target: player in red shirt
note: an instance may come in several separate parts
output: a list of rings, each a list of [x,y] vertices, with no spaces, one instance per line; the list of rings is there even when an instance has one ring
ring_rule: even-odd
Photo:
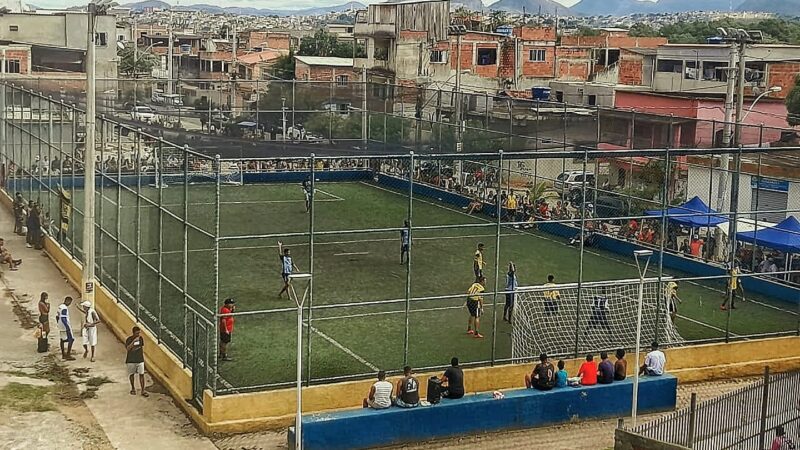
[[[219,309],[220,319],[219,323],[220,331],[220,345],[219,343],[220,358],[224,361],[231,361],[227,354],[227,347],[231,340],[234,327],[234,318],[231,314],[235,311],[235,299],[229,298],[224,301],[224,305]]]
[[[593,385],[597,384],[598,366],[593,360],[593,355],[589,353],[586,357],[586,362],[583,363],[580,368],[577,376],[581,378],[581,385]]]

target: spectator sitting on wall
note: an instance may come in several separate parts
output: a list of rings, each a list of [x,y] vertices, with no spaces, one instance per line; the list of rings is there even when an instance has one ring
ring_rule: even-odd
[[[688,240],[683,240],[680,246],[679,252],[686,255],[689,255],[691,250],[690,249],[688,242]]]
[[[592,353],[586,356],[586,361],[580,366],[577,376],[580,380],[580,385],[593,385],[597,384],[598,367],[596,362],[594,362]]]
[[[556,373],[556,387],[566,387],[567,385],[568,374],[565,368],[565,364],[563,360],[559,360],[557,364],[558,371]]]
[[[620,348],[616,350],[616,356],[617,360],[614,365],[614,380],[617,381],[625,380],[627,372],[627,362],[624,358],[625,354],[625,350]]]
[[[614,381],[615,375],[615,370],[614,366],[608,358],[607,352],[604,351],[600,353],[601,362],[598,366],[598,383],[603,384],[610,384]]]
[[[542,353],[540,356],[540,363],[535,366],[531,374],[525,376],[525,382],[526,388],[533,388],[545,391],[552,389],[556,383],[556,372],[546,353]]]
[[[392,403],[392,396],[393,388],[391,383],[387,381],[385,371],[382,370],[377,373],[378,381],[374,383],[371,387],[367,397],[363,399],[362,404],[364,408],[383,409],[389,408]]]
[[[659,349],[659,345],[656,341],[651,344],[651,351],[646,355],[644,363],[639,369],[640,375],[661,376],[664,372],[666,361],[665,354]]]
[[[693,257],[697,258],[701,258],[702,252],[702,248],[705,243],[702,239],[700,239],[698,235],[694,235],[691,240],[689,246],[690,250],[689,254]]]
[[[404,366],[404,376],[397,384],[397,397],[395,402],[397,406],[407,408],[417,407],[419,404],[419,382],[417,378],[413,376],[412,370],[410,366]]]
[[[454,357],[451,360],[451,366],[444,373],[441,378],[443,391],[442,392],[442,397],[452,399],[458,399],[463,397],[465,392],[464,385],[464,377],[462,369],[459,366],[459,362],[458,358]]]
[[[551,216],[549,210],[549,206],[547,202],[543,200],[542,200],[538,206],[537,215],[540,220],[550,220]]]
[[[652,244],[654,240],[655,235],[653,230],[649,227],[644,227],[640,233],[638,238],[640,242],[647,244]]]
[[[463,209],[467,210],[467,214],[471,214],[475,212],[480,212],[482,209],[483,204],[478,195],[475,195],[471,201],[470,201],[469,205],[463,208]]]
[[[4,239],[0,238],[0,263],[7,263],[11,271],[17,270],[17,267],[22,264],[22,259],[13,259],[12,255],[5,245]]]

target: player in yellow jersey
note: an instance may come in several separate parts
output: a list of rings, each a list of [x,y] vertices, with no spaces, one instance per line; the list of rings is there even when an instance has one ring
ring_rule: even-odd
[[[484,243],[478,243],[477,248],[474,254],[473,263],[473,269],[475,277],[476,284],[480,278],[484,276],[483,271],[486,266],[483,253],[484,251]]]
[[[556,286],[554,282],[555,280],[554,275],[549,274],[547,278],[547,283],[543,286],[552,288],[544,291],[545,305],[545,313],[548,315],[552,315],[558,313],[558,301],[560,298],[560,292],[552,287]]]
[[[671,319],[674,324],[677,314],[678,304],[682,303],[682,300],[678,296],[677,292],[678,288],[678,283],[671,281],[667,283],[665,291],[665,296],[667,304],[667,309],[669,313]]]
[[[468,309],[469,315],[467,333],[472,335],[476,338],[484,338],[479,332],[480,317],[482,313],[483,305],[483,296],[482,294],[485,290],[486,278],[481,276],[472,284],[468,290],[468,296],[465,305]]]
[[[723,302],[719,308],[724,311],[727,310],[727,303],[729,299],[731,300],[730,309],[736,309],[735,303],[737,292],[743,302],[745,299],[742,284],[738,281],[739,271],[739,267],[738,262],[735,262],[733,267],[729,269],[729,278],[727,283],[725,296]]]

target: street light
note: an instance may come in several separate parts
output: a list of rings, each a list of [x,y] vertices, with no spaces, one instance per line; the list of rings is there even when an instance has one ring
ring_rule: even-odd
[[[633,251],[639,273],[638,306],[636,335],[635,350],[635,370],[633,387],[632,414],[633,426],[636,426],[637,416],[639,377],[639,365],[640,351],[641,329],[643,303],[644,283],[645,277],[653,250],[642,249]],[[640,263],[640,258],[645,259],[643,268]]]
[[[782,91],[782,86],[772,86],[764,92],[757,96],[755,100],[751,104],[745,114],[743,115],[742,120],[745,120],[747,116],[751,113],[756,104],[764,97],[772,93],[777,93]]]
[[[286,112],[286,108],[285,104],[287,98],[283,97],[281,98],[282,104],[282,133],[283,141],[285,144],[286,140],[287,132]]]
[[[83,233],[83,252],[84,258],[82,270],[82,298],[94,304],[95,254],[95,226],[94,222],[95,210],[95,179],[96,113],[96,77],[95,64],[96,60],[95,49],[95,20],[97,15],[105,15],[109,9],[117,4],[109,0],[100,0],[88,4],[87,11],[87,42],[86,65],[87,76],[86,89],[86,103],[85,126],[86,131],[84,155],[84,206]]]
[[[289,275],[290,282],[306,282],[302,297],[298,297],[293,285],[289,283],[289,295],[295,301],[297,308],[297,325],[296,376],[296,402],[295,435],[295,449],[299,450],[302,449],[302,437],[301,433],[302,423],[302,355],[303,305],[309,292],[311,277],[311,273],[298,273]]]

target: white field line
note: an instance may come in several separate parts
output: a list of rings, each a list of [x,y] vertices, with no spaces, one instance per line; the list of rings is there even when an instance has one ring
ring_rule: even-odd
[[[454,212],[481,220],[487,222],[495,222],[479,216],[474,216],[455,209],[450,208],[430,201],[422,200],[415,200],[417,201],[432,205],[449,211]],[[560,244],[568,247],[572,247],[565,242],[517,229],[512,229],[517,233],[527,235],[544,240]],[[632,267],[636,267],[634,263],[617,258],[612,257],[608,255],[584,249],[585,252],[604,258],[618,262]],[[370,184],[365,182],[360,182],[364,185],[400,196],[406,195],[388,189]],[[714,292],[723,292],[719,290],[693,281],[688,281],[689,283]],[[712,325],[691,319],[687,318],[685,319],[715,329],[720,330]],[[774,309],[796,315],[797,313],[774,306],[769,306]],[[767,306],[760,302],[753,301],[751,302]]]
[[[342,256],[361,255],[367,255],[371,253],[369,252],[347,252],[345,253],[337,253],[333,255],[336,256]]]
[[[324,339],[350,356],[358,361],[367,367],[374,371],[378,371],[379,368],[354,352],[337,341],[326,334],[320,331],[316,327],[310,326],[310,329]],[[305,326],[309,326],[305,323],[302,324]]]
[[[271,204],[294,203],[305,203],[304,199],[288,199],[286,200],[262,200],[240,201],[223,201],[219,203],[222,205],[248,205]],[[338,202],[343,201],[346,199],[328,193],[324,193],[331,196],[331,198],[317,199],[314,200],[315,203],[322,202]],[[198,206],[215,205],[215,202],[190,202],[189,206]],[[184,206],[183,203],[163,203],[162,206],[167,207],[180,207]],[[103,199],[115,206],[119,206],[115,200],[104,195]],[[120,208],[136,208],[136,204],[132,205],[124,205]],[[155,208],[155,206],[143,205],[145,207],[151,206],[150,207]]]
[[[365,243],[392,242],[396,241],[400,245],[400,237],[395,238],[383,238],[325,242],[315,242],[314,246],[331,245],[360,244]],[[494,234],[485,234],[481,235],[446,236],[436,237],[414,237],[413,241],[439,240],[456,239],[467,239],[487,237],[492,237],[497,236]],[[278,245],[264,245],[262,246],[223,247],[219,249],[222,251],[241,250],[273,249],[277,249]],[[188,253],[197,252],[202,252],[213,251],[213,248],[201,248],[199,249],[190,249]],[[168,251],[163,251],[162,254],[182,254],[183,250],[170,250]],[[158,255],[158,252],[142,252],[141,256],[149,256]],[[115,253],[101,256],[104,258],[116,258]],[[296,245],[306,245],[304,244],[293,244]]]

